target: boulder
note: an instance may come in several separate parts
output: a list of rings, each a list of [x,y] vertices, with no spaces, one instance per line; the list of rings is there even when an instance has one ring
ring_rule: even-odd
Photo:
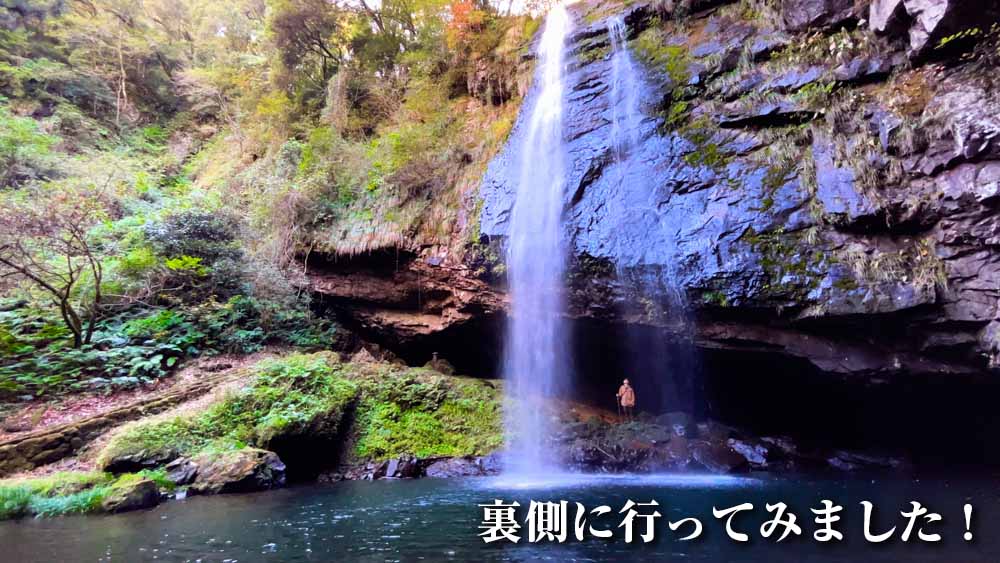
[[[873,0],[868,17],[871,31],[891,37],[907,38],[909,45],[909,56],[914,59],[922,58],[938,46],[939,42],[946,37],[971,28],[986,30],[1000,17],[1000,2],[996,0],[985,0],[981,2],[973,2],[966,0]]]
[[[158,467],[172,461],[178,457],[178,452],[171,450],[142,450],[142,451],[131,453],[112,456],[103,461],[102,470],[116,474],[137,472],[146,469],[150,469]]]
[[[440,459],[432,462],[426,467],[425,471],[426,477],[443,478],[475,476],[481,476],[496,473],[498,469],[494,459],[487,463],[485,460],[490,458],[466,457],[460,457],[458,458],[450,458]]]
[[[756,443],[740,439],[730,438],[726,443],[732,450],[741,455],[752,465],[757,466],[766,466],[770,452],[767,446],[761,443]]]
[[[733,473],[747,468],[748,463],[746,458],[736,452],[725,444],[698,441],[692,449],[693,459],[713,473]]]
[[[252,448],[247,449],[221,453],[205,454],[197,457],[192,461],[198,466],[197,477],[190,490],[196,494],[217,494],[251,492],[283,487],[285,483],[285,465],[274,452]]]
[[[718,443],[723,443],[727,441],[734,432],[733,428],[715,421],[708,420],[697,424],[697,436],[700,440]]]
[[[439,357],[437,352],[434,352],[432,358],[424,367],[437,371],[445,375],[452,375],[455,373],[455,369],[453,365],[445,359]]]
[[[152,480],[142,479],[137,481],[113,486],[108,494],[103,500],[101,505],[103,510],[110,513],[117,513],[150,508],[157,505],[160,501],[160,495],[158,487]]]
[[[854,8],[854,0],[782,0],[780,6],[782,21],[785,28],[790,31],[800,31],[815,27],[839,25],[855,17]]]
[[[836,451],[828,457],[827,461],[831,467],[845,471],[855,471],[865,469],[896,469],[904,466],[905,462],[901,459],[885,455],[878,455],[844,451]]]
[[[198,473],[198,466],[194,462],[187,458],[180,458],[168,464],[165,468],[168,478],[174,483],[179,486],[183,486],[188,485],[194,481]]]
[[[676,411],[659,415],[655,420],[656,424],[663,426],[670,431],[672,435],[671,440],[681,437],[693,436],[695,429],[690,415],[684,412]]]
[[[686,466],[691,462],[692,456],[690,444],[689,440],[682,436],[674,436],[666,446],[666,456],[670,464],[678,468],[682,468]]]
[[[419,477],[421,473],[421,465],[419,460],[411,456],[401,456],[403,457],[391,459],[387,462],[384,477],[387,478],[410,478]]]

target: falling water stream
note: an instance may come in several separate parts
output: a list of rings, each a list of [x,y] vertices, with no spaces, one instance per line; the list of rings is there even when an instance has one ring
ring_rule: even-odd
[[[639,105],[639,92],[637,74],[632,57],[627,47],[627,30],[623,17],[615,16],[608,21],[609,35],[612,51],[611,101],[611,141],[615,161],[623,173],[629,150],[639,145],[639,126],[642,116]]]
[[[564,46],[571,26],[566,7],[557,4],[548,14],[539,45],[535,100],[525,123],[528,128],[522,150],[516,197],[512,215],[507,262],[512,314],[508,330],[504,369],[509,393],[520,400],[524,407],[508,414],[507,426],[511,439],[507,468],[511,473],[528,475],[550,471],[555,464],[544,446],[544,438],[550,434],[548,416],[540,401],[566,393],[570,369],[564,314],[563,284],[566,265],[566,252],[562,238],[563,193],[565,172],[563,133],[564,71]]]
[[[644,117],[640,103],[642,84],[641,74],[628,47],[628,29],[622,15],[617,15],[607,19],[608,33],[611,46],[611,69],[609,99],[611,128],[609,141],[615,180],[621,190],[644,190],[653,198],[657,190],[648,189],[638,164],[642,125]],[[623,362],[625,373],[619,374],[620,379],[630,378],[634,385],[641,378],[638,391],[654,403],[670,406],[672,410],[691,410],[689,380],[696,362],[693,348],[683,343],[670,344],[667,334],[643,329],[630,324],[625,333],[624,349],[629,352]],[[655,273],[634,268],[637,263],[620,258],[616,263],[617,275],[626,291],[624,317],[637,315],[652,324],[685,323],[685,307],[671,268],[660,268]],[[622,210],[619,216],[627,218],[635,214],[647,215],[656,212],[656,205],[650,200],[647,205]],[[620,257],[636,255],[623,249],[615,254]],[[643,247],[623,238],[621,244]],[[660,224],[660,228],[670,231],[673,226]],[[620,201],[633,201],[633,198],[620,197]]]

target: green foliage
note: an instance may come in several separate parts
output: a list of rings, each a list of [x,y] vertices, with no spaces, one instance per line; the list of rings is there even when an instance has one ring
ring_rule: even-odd
[[[44,176],[47,173],[51,147],[58,141],[56,137],[43,133],[33,118],[14,116],[0,96],[0,188],[21,184],[26,181]]]
[[[15,309],[0,314],[0,343],[6,351],[0,362],[0,397],[29,394],[34,395],[90,390],[105,391],[133,387],[164,376],[184,358],[197,354],[206,337],[197,325],[178,312],[165,310],[138,317],[118,316],[100,322],[93,343],[79,348],[72,348],[66,337],[68,331],[46,312],[32,309]]]
[[[34,496],[31,490],[26,487],[20,486],[14,486],[12,487],[0,487],[0,520],[13,519],[23,517],[29,513],[29,507]]]
[[[303,293],[296,260],[309,252],[353,252],[396,245],[417,233],[450,234],[463,189],[476,174],[469,157],[481,164],[506,136],[514,122],[523,51],[541,23],[539,18],[501,16],[489,3],[387,0],[369,8],[308,0],[212,5],[186,0],[125,3],[98,0],[84,3],[53,3],[49,10],[27,1],[4,13],[0,40],[0,187],[30,210],[43,192],[81,207],[101,197],[101,212],[77,224],[98,260],[67,292],[84,322],[95,319],[94,331],[60,328],[61,317],[39,289],[5,284],[1,295],[27,303],[0,314],[0,400],[85,391],[109,392],[149,383],[167,375],[187,358],[211,352],[254,352],[273,342],[310,350],[340,347],[345,332],[333,322],[315,318]],[[467,92],[471,70],[487,69],[486,91]],[[51,252],[31,252],[29,257],[47,265],[59,263]],[[94,193],[81,203],[69,196]]]
[[[100,508],[100,504],[114,478],[110,475],[105,473],[63,472],[43,477],[26,479],[15,479],[0,481],[0,520],[18,518],[30,515],[35,515],[41,517],[92,512]]]
[[[353,434],[357,436],[354,455],[362,459],[382,459],[403,454],[422,456],[485,454],[502,446],[502,418],[500,392],[491,384],[480,380],[443,375],[429,370],[381,366],[374,367],[338,363],[332,356],[322,354],[294,355],[257,364],[252,381],[199,415],[133,423],[115,435],[101,454],[99,464],[120,456],[138,454],[168,459],[183,455],[188,456],[209,451],[225,451],[250,446],[266,448],[275,437],[301,435],[335,437],[342,429],[345,412],[356,402]]]
[[[165,263],[166,268],[175,273],[192,275],[198,277],[203,277],[209,274],[209,268],[202,264],[203,259],[199,257],[195,257],[184,255],[168,259]]]
[[[96,487],[64,496],[49,497],[33,496],[27,510],[37,517],[50,517],[74,514],[84,514],[99,511],[101,507],[101,503],[110,491],[109,487]]]

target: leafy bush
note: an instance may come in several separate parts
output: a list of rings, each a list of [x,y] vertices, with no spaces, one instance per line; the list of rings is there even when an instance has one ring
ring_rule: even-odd
[[[182,314],[171,310],[164,310],[133,318],[126,314],[100,322],[92,344],[72,349],[66,329],[47,313],[28,308],[0,313],[0,343],[5,353],[0,360],[0,397],[30,394],[38,396],[50,393],[90,390],[111,390],[136,386],[164,376],[184,358],[199,354],[206,335]]]
[[[169,214],[161,220],[147,224],[145,230],[145,236],[159,255],[173,257],[185,256],[199,258],[210,268],[215,262],[225,259],[239,259],[242,255],[237,241],[238,229],[238,221],[234,217],[224,214],[200,210],[188,210]]]

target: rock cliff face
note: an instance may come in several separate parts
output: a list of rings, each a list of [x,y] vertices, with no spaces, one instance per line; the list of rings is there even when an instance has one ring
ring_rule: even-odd
[[[773,3],[698,1],[652,6],[584,3],[575,6],[576,30],[569,43],[565,143],[571,166],[565,194],[565,233],[572,246],[571,316],[606,323],[654,327],[706,349],[764,352],[807,361],[822,372],[880,380],[892,376],[954,374],[986,375],[1000,364],[1000,218],[1000,89],[996,77],[998,2],[789,0]],[[480,204],[461,211],[464,229],[442,246],[412,245],[352,259],[309,258],[311,285],[363,334],[424,362],[434,348],[450,359],[457,354],[477,354],[496,345],[505,303],[502,252],[513,203],[515,163],[525,128],[517,122],[504,149],[491,161],[479,193]],[[611,148],[611,57],[607,18],[623,10],[643,111],[636,145],[619,159]],[[482,207],[478,224],[470,210]]]
[[[611,61],[606,16],[613,8],[585,4],[576,8],[577,30],[567,46],[574,60],[567,77],[566,149],[572,164],[566,191],[566,234],[573,247],[572,315],[621,322],[661,325],[694,337],[701,347],[764,351],[803,358],[824,372],[869,376],[985,373],[1000,366],[1000,214],[1000,85],[996,76],[996,35],[988,31],[998,12],[997,2],[888,1],[784,0],[776,13],[755,13],[742,3],[697,2],[684,16],[639,5],[628,8],[625,17],[634,56],[644,62],[639,88],[644,105],[638,144],[621,160],[611,147]],[[482,239],[501,246],[510,221],[521,124],[516,125],[503,152],[492,163],[483,181]],[[654,314],[635,303],[686,303],[688,315]]]

